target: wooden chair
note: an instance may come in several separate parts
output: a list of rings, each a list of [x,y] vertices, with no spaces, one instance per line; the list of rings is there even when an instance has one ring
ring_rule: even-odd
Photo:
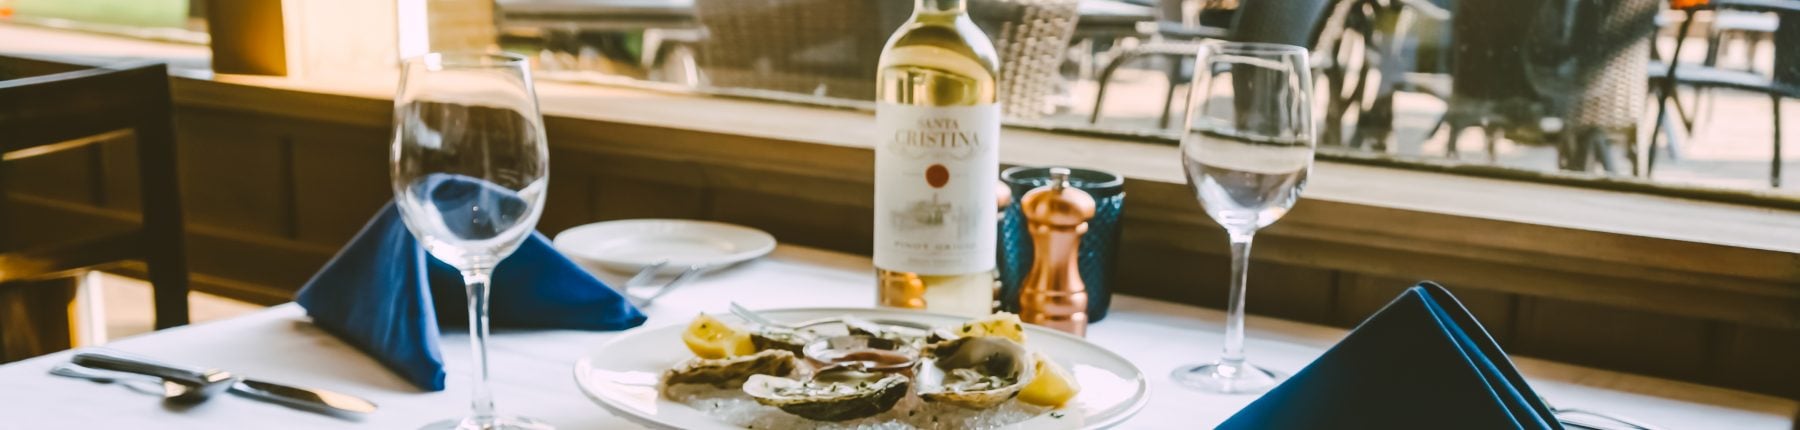
[[[20,228],[16,203],[6,192],[7,165],[16,160],[80,148],[105,140],[95,136],[119,136],[122,130],[135,136],[141,191],[142,228],[127,233],[76,242],[26,246],[0,232],[0,291],[42,284],[42,280],[66,277],[91,269],[133,260],[144,261],[153,290],[156,329],[187,325],[189,318],[187,297],[189,290],[169,79],[166,65],[141,63],[90,68],[34,59],[0,57],[0,155],[0,227]],[[8,332],[0,327],[0,338]]]

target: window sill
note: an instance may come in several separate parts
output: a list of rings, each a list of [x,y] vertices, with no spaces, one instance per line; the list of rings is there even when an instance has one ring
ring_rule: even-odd
[[[1789,329],[1800,328],[1800,211],[1657,196],[1634,193],[1322,161],[1317,164],[1303,200],[1288,217],[1261,235],[1258,260],[1411,278],[1426,276],[1457,285],[1528,295],[1647,309],[1658,312]],[[869,207],[874,119],[861,112],[599,86],[542,82],[538,93],[553,145],[561,149],[723,166],[753,174],[726,186],[811,193],[813,199]],[[1013,165],[1061,165],[1117,171],[1131,179],[1128,239],[1167,249],[1222,254],[1223,235],[1203,216],[1186,187],[1175,147],[1010,128],[1003,134],[1002,162]],[[391,121],[392,76],[363,76],[353,82],[222,75],[187,70],[175,82],[175,98],[184,107],[212,108],[382,128]],[[0,53],[28,44],[44,50],[44,39],[0,37]],[[5,32],[44,31],[1,27]]]

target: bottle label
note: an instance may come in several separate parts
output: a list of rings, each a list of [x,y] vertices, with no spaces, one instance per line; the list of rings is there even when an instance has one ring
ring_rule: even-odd
[[[879,102],[876,112],[879,141],[876,145],[874,264],[881,269],[930,275],[959,275],[989,271],[994,269],[997,225],[995,190],[999,172],[998,157],[1000,122],[1000,105],[932,107]]]

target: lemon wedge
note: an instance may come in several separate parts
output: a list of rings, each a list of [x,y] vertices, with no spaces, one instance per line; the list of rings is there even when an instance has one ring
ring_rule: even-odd
[[[1037,361],[1035,376],[1020,392],[1017,398],[1021,401],[1031,404],[1050,407],[1060,407],[1076,396],[1081,388],[1070,374],[1054,361],[1040,355]]]
[[[690,351],[700,358],[714,359],[753,354],[755,350],[748,332],[705,314],[699,314],[682,334],[682,339]]]
[[[952,333],[960,337],[967,337],[988,336],[1006,338],[1022,344],[1026,342],[1021,321],[1017,315],[1004,312],[1000,312],[984,318],[970,321],[952,329]]]

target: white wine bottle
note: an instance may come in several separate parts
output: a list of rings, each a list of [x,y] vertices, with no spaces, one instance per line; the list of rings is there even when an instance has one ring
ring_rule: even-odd
[[[874,258],[879,281],[879,304],[972,316],[988,315],[994,298],[996,242],[995,181],[997,177],[1000,113],[997,97],[998,62],[993,45],[967,15],[967,0],[915,0],[914,14],[889,40],[879,60],[876,114],[879,140],[876,144]]]

